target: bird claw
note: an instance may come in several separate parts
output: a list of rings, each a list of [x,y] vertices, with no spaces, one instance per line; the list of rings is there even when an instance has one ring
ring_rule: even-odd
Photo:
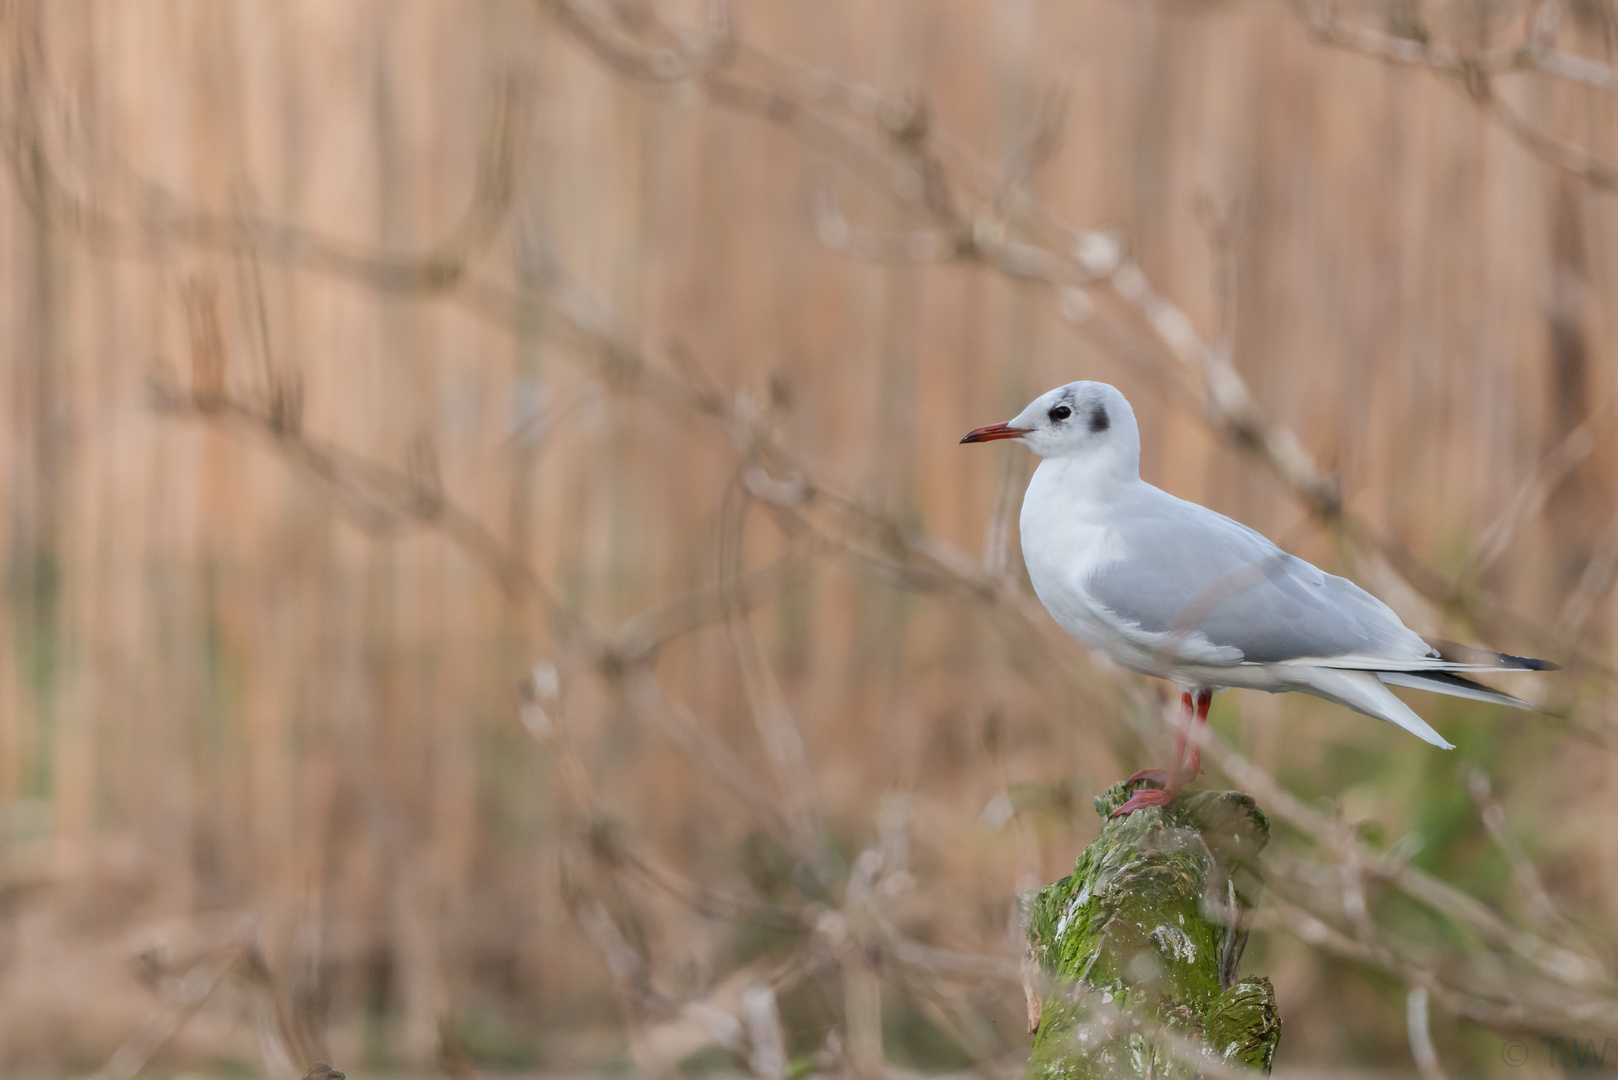
[[[1166,806],[1174,799],[1174,794],[1166,790],[1149,788],[1136,791],[1128,800],[1109,815],[1109,821],[1151,806]]]
[[[1166,806],[1177,796],[1180,785],[1176,784],[1173,776],[1168,770],[1154,769],[1143,769],[1133,774],[1125,781],[1126,785],[1153,784],[1157,787],[1143,787],[1133,791],[1130,798],[1109,816],[1109,820],[1125,815],[1148,806]]]

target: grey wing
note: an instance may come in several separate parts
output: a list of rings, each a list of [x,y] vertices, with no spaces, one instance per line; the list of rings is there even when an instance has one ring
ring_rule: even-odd
[[[1275,662],[1307,657],[1376,656],[1405,660],[1430,655],[1429,646],[1380,601],[1346,579],[1329,574],[1285,552],[1253,530],[1204,507],[1163,496],[1171,501],[1121,520],[1116,530],[1122,557],[1099,565],[1086,586],[1090,595],[1120,617],[1152,633],[1201,633],[1212,645],[1238,648],[1247,662]]]

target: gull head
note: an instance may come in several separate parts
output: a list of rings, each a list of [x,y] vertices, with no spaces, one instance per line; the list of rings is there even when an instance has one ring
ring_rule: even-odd
[[[974,443],[1005,439],[1017,439],[1043,458],[1108,458],[1138,471],[1140,449],[1138,428],[1131,405],[1116,388],[1101,382],[1078,381],[1053,389],[1039,396],[1011,420],[974,429],[963,437],[961,443]]]

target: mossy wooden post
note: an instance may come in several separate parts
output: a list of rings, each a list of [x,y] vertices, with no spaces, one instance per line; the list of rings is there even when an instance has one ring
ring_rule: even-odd
[[[1162,808],[1148,808],[1112,821],[1107,817],[1131,792],[1119,783],[1094,800],[1105,823],[1100,836],[1083,852],[1072,874],[1033,894],[1026,911],[1030,958],[1042,976],[1029,992],[1030,1023],[1036,1028],[1028,1080],[1145,1077],[1173,1080],[1199,1073],[1186,1049],[1199,1046],[1233,1067],[1269,1070],[1281,1032],[1273,988],[1267,977],[1235,978],[1247,935],[1246,922],[1263,886],[1257,859],[1269,836],[1268,820],[1249,795],[1238,792],[1200,792]]]

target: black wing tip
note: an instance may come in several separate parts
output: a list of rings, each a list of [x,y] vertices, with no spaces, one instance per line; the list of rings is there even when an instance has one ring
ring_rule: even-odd
[[[1424,639],[1440,658],[1451,662],[1483,665],[1491,664],[1528,671],[1552,672],[1561,670],[1561,666],[1551,661],[1497,652],[1437,639]]]
[[[1531,709],[1537,707],[1530,703],[1504,693],[1493,687],[1453,672],[1420,673],[1419,679],[1436,685],[1428,687],[1442,693],[1445,686],[1491,695],[1500,702]]]

